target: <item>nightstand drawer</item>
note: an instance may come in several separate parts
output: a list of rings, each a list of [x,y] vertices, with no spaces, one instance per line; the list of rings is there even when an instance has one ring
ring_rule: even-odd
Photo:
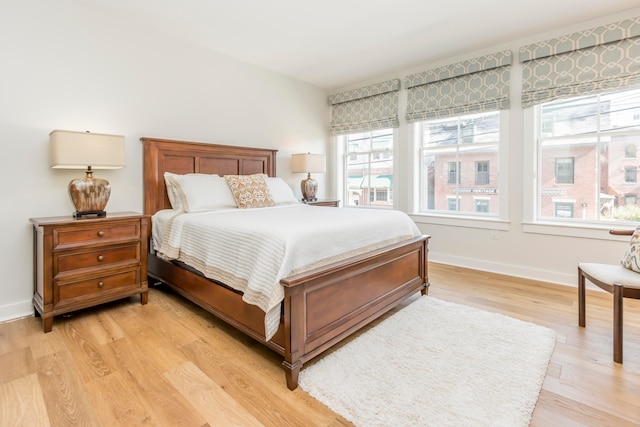
[[[101,248],[94,250],[83,252],[76,251],[67,253],[59,254],[54,256],[54,267],[55,275],[76,270],[100,266],[101,267],[107,267],[111,264],[120,263],[129,261],[138,263],[140,251],[138,243],[131,245]]]
[[[130,239],[139,239],[140,235],[139,221],[124,222],[108,224],[107,223],[98,225],[60,228],[53,231],[53,244],[54,250],[72,246],[91,244],[99,244]]]
[[[58,297],[56,302],[71,300],[75,298],[81,298],[85,300],[97,297],[101,294],[113,289],[118,289],[127,286],[136,287],[139,279],[138,269],[110,275],[100,276],[94,278],[73,282],[66,283],[58,282]]]

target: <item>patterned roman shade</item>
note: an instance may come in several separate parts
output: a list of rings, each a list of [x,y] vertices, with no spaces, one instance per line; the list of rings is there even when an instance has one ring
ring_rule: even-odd
[[[395,128],[399,127],[398,110],[398,92],[400,88],[400,79],[395,79],[335,94],[329,96],[329,102],[331,106],[331,114],[330,131],[332,135],[362,132],[386,128]]]
[[[554,100],[631,87],[640,85],[640,17],[580,32],[521,47],[519,51],[519,59],[523,66],[523,85],[522,102],[524,107]]]
[[[408,91],[406,118],[408,122],[412,122],[509,108],[509,91],[510,73],[512,54],[510,50],[493,54],[434,69],[411,75],[405,77],[405,86]]]

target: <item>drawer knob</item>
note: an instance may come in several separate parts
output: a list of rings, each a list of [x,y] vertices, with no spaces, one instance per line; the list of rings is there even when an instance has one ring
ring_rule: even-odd
[[[101,282],[98,282],[98,287],[101,288],[104,286],[104,282],[103,281],[99,281]]]
[[[99,232],[97,233],[99,237],[103,237],[105,233],[103,232],[105,231],[99,230],[101,231],[97,231]]]
[[[97,259],[99,262],[103,261],[104,257],[101,255],[99,255]]]

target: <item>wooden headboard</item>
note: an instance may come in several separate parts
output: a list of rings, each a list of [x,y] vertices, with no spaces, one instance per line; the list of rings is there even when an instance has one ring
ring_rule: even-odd
[[[276,154],[277,150],[213,144],[141,137],[144,149],[143,153],[144,163],[144,214],[152,215],[159,210],[171,208],[165,186],[164,173],[169,172],[178,174],[195,173],[202,173],[224,175],[264,173],[271,177],[276,175]]]

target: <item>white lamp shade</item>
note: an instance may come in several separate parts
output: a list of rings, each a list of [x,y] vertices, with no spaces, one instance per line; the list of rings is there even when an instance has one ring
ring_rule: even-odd
[[[326,160],[324,155],[316,154],[304,153],[302,154],[296,154],[292,155],[291,162],[291,169],[293,173],[324,173],[326,169]]]
[[[86,169],[89,165],[93,169],[116,169],[125,167],[125,153],[124,136],[72,131],[53,130],[50,134],[50,164],[52,168],[67,169]]]

